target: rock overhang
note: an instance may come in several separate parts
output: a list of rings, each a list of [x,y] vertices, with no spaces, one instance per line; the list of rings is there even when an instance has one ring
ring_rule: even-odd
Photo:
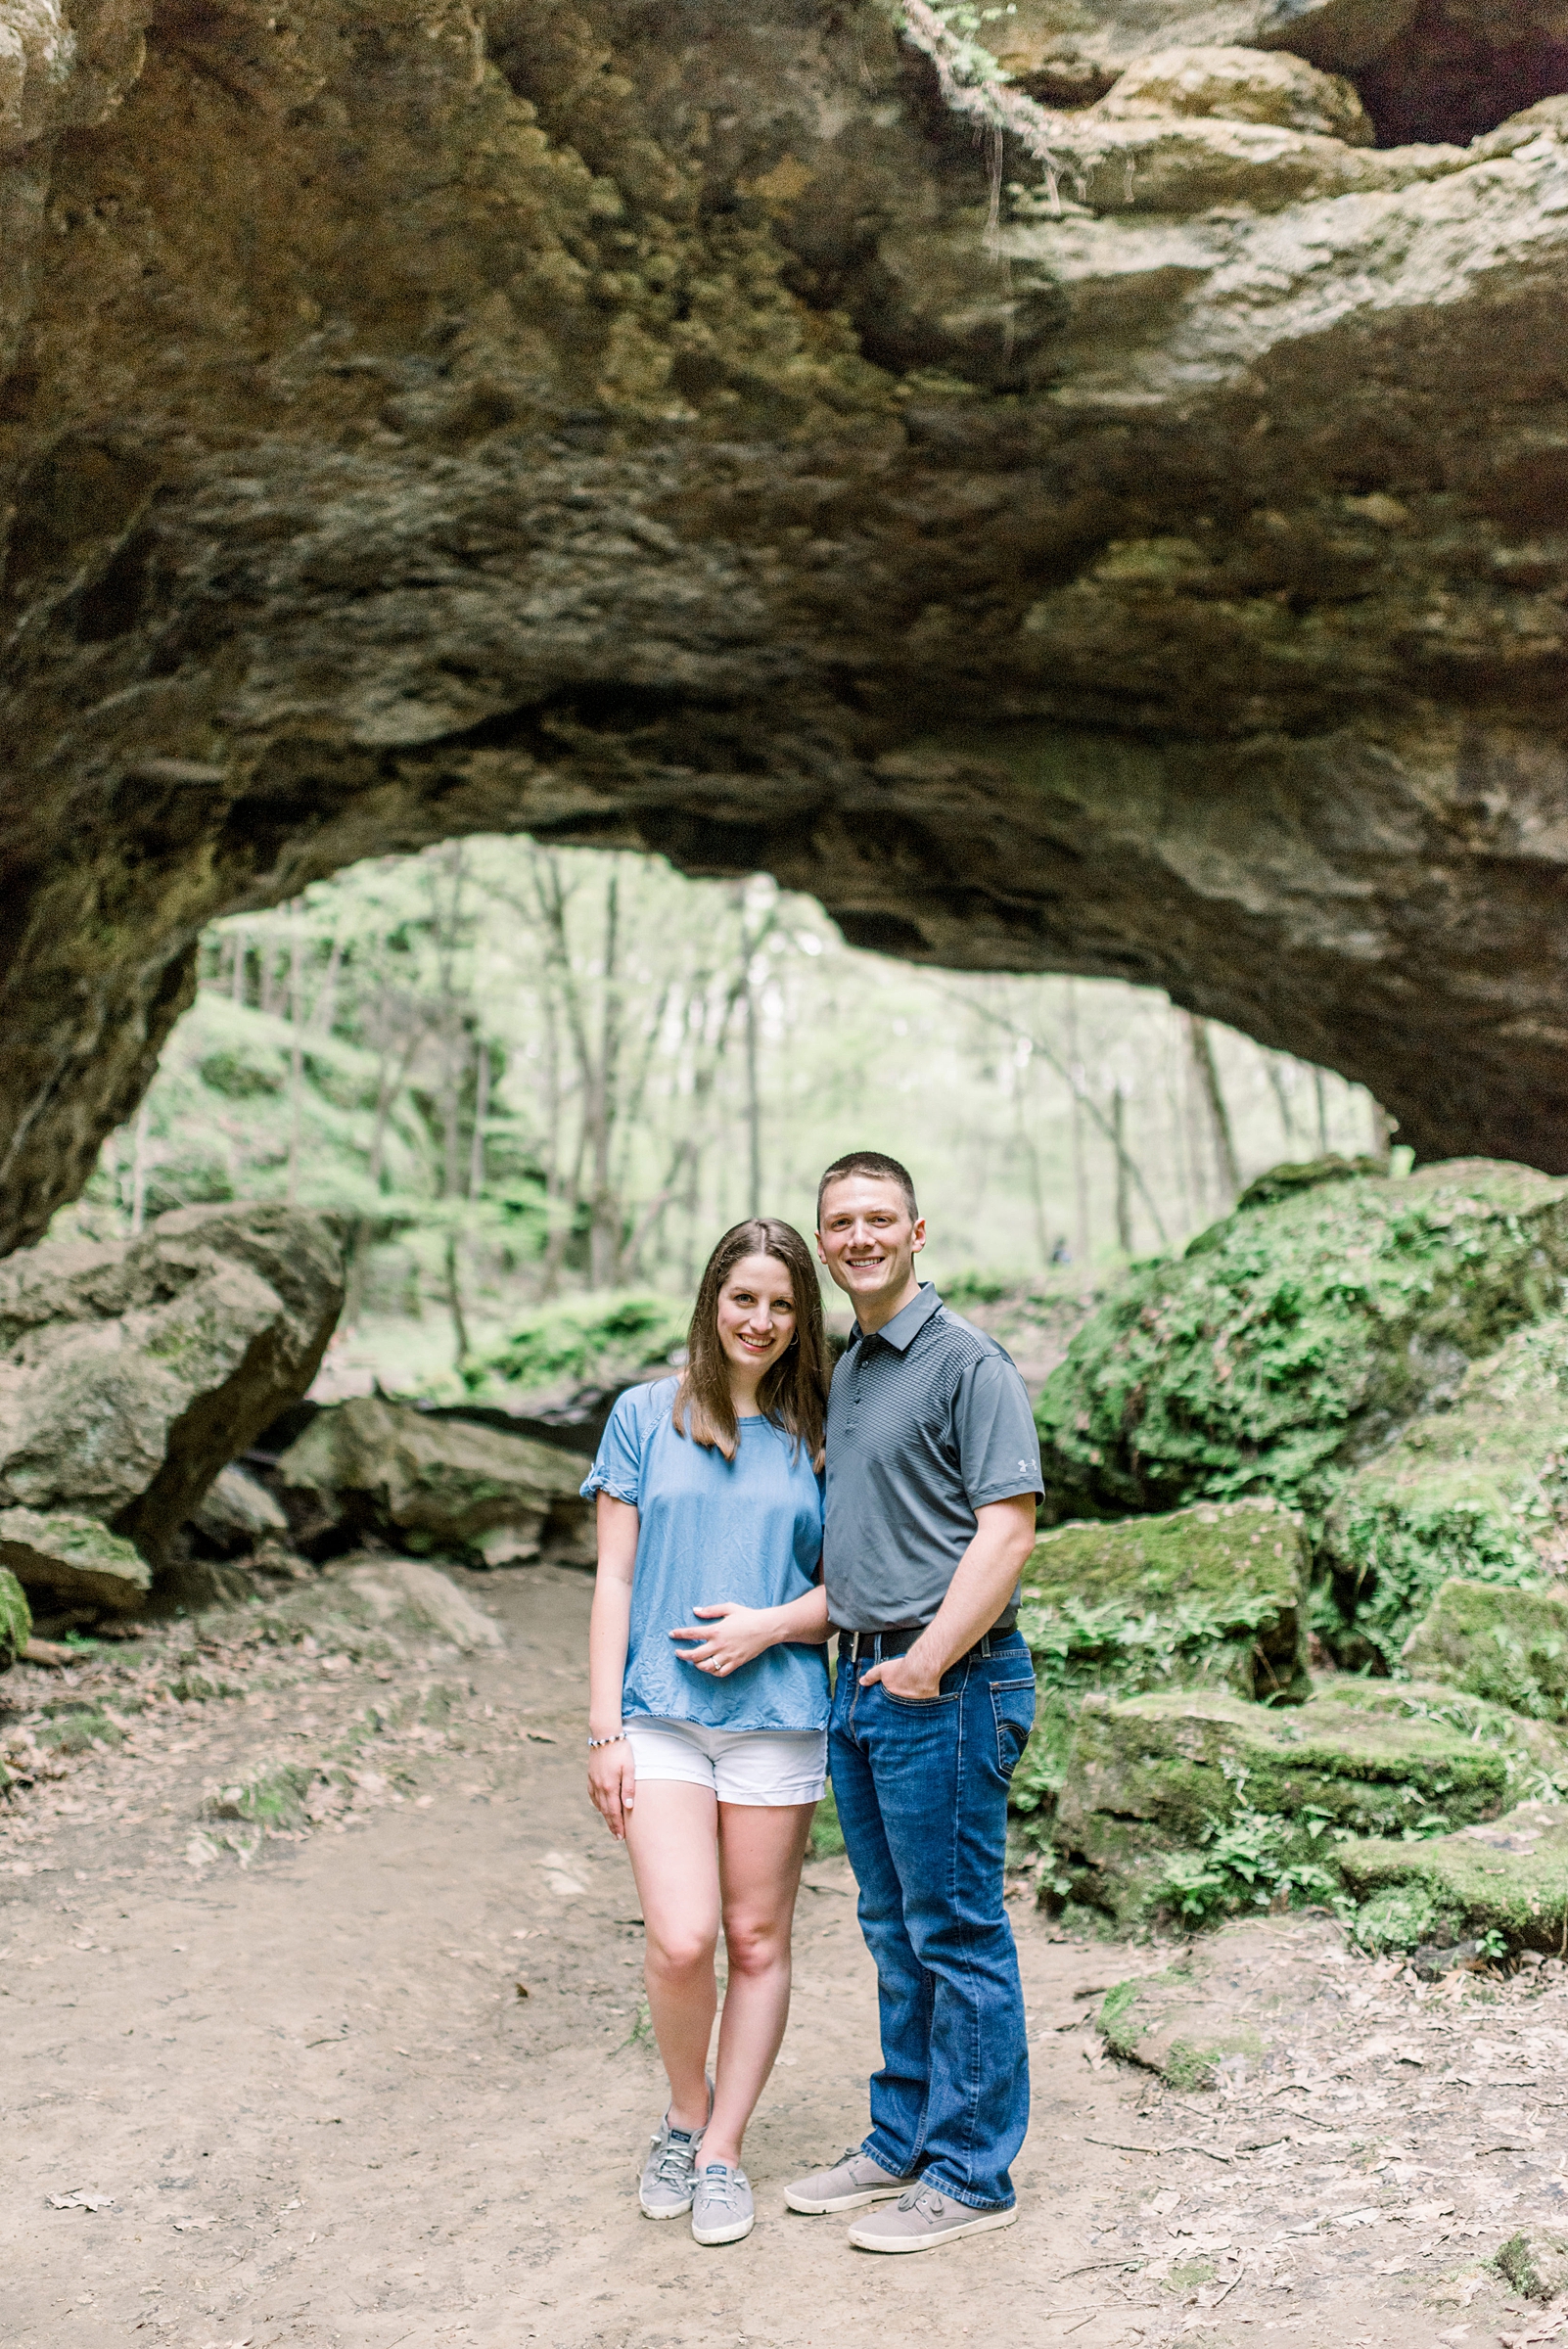
[[[1204,65],[1230,115],[1181,114],[1193,69],[1161,68],[1059,122],[1061,212],[1028,154],[1007,150],[995,252],[987,249],[985,158],[882,14],[585,4],[472,14],[416,0],[377,21],[322,0],[295,23],[151,13],[145,66],[119,25],[120,105],[55,145],[1,425],[15,471],[7,849],[19,919],[7,974],[8,1238],[34,1234],[131,1103],[187,993],[193,939],[213,914],[273,900],[355,856],[486,828],[659,851],[697,872],[767,868],[821,897],[857,944],[961,965],[1069,968],[1135,979],[1370,1083],[1420,1151],[1483,1150],[1558,1166],[1568,1093],[1560,915],[1568,843],[1563,733],[1568,412],[1560,400],[1568,110],[1548,104],[1469,148],[1377,149],[1309,127],[1341,7],[1314,11],[1309,66]],[[1140,54],[1275,42],[1260,13],[1171,4],[1102,12]]]

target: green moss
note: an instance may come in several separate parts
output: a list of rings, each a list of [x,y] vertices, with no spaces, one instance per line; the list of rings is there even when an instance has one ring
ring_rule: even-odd
[[[1362,1906],[1353,1923],[1355,1937],[1361,1947],[1373,1954],[1411,1950],[1431,1941],[1438,1926],[1438,1910],[1429,1892],[1419,1884],[1402,1884],[1380,1893]]]
[[[1038,1541],[1024,1573],[1019,1627],[1031,1648],[1039,1694],[1036,1727],[1012,1782],[1014,1813],[1045,1822],[1061,1785],[1080,1702],[1091,1690],[1127,1696],[1154,1686],[1226,1686],[1247,1697],[1299,1702],[1308,1692],[1303,1596],[1308,1561],[1300,1521],[1265,1497],[1119,1523],[1087,1522],[1054,1528]]]
[[[1057,1819],[1056,1843],[1063,1879],[1073,1896],[1130,1925],[1164,1913],[1199,1921],[1231,1909],[1321,1895],[1332,1887],[1331,1856],[1339,1838],[1439,1834],[1464,1822],[1486,1820],[1554,1782],[1546,1764],[1568,1777],[1568,1748],[1552,1732],[1453,1689],[1340,1682],[1292,1711],[1257,1707],[1222,1692],[1199,1691],[1145,1695],[1119,1702],[1089,1697],[1083,1707]]]
[[[1379,1931],[1382,1920],[1398,1916],[1398,1901],[1422,1904],[1422,1939],[1447,1945],[1495,1935],[1494,1947],[1506,1952],[1530,1950],[1559,1954],[1568,1946],[1568,1805],[1531,1802],[1493,1821],[1428,1841],[1398,1843],[1357,1841],[1344,1845],[1335,1856],[1347,1891],[1361,1905],[1355,1930]]]
[[[1341,1614],[1391,1662],[1445,1581],[1453,1578],[1510,1588],[1543,1589],[1568,1550],[1568,1320],[1555,1316],[1515,1334],[1504,1347],[1469,1369],[1451,1407],[1423,1414],[1385,1451],[1351,1475],[1327,1515],[1323,1544]]]
[[[1211,2085],[1218,2066],[1227,2057],[1240,2054],[1255,2060],[1264,2053],[1263,2042],[1251,2024],[1232,2022],[1215,2004],[1212,1992],[1195,1980],[1189,1966],[1181,1963],[1156,1975],[1140,1977],[1117,1985],[1106,1995],[1095,2019],[1110,2053],[1159,2072],[1172,2086],[1187,2090]]]
[[[16,1576],[5,1568],[0,1568],[0,1672],[7,1670],[18,1660],[31,1635],[32,1620],[25,1593]]]
[[[97,1745],[113,1748],[124,1743],[123,1731],[96,1707],[84,1707],[48,1722],[37,1732],[39,1743],[59,1752],[74,1755],[85,1753]]]
[[[206,1804],[208,1816],[217,1819],[245,1820],[268,1830],[297,1826],[304,1818],[304,1799],[314,1776],[312,1770],[295,1765],[280,1765],[229,1785]]]
[[[1268,1492],[1304,1513],[1314,1538],[1349,1470],[1435,1396],[1456,1387],[1469,1361],[1494,1353],[1515,1328],[1560,1310],[1568,1265],[1568,1184],[1513,1166],[1459,1162],[1399,1180],[1362,1175],[1311,1187],[1228,1218],[1195,1239],[1183,1257],[1141,1266],[1085,1325],[1043,1390],[1037,1412],[1046,1456],[1047,1507],[1057,1518],[1164,1509],[1194,1498]]]
[[[1447,1682],[1527,1716],[1555,1723],[1568,1722],[1568,1596],[1559,1588],[1547,1590],[1513,1589],[1458,1580],[1443,1584],[1431,1610],[1404,1646],[1405,1667],[1428,1681]]]

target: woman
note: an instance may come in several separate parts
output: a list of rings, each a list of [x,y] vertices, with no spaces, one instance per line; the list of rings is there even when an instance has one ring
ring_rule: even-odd
[[[693,1315],[684,1374],[631,1390],[618,1400],[582,1494],[597,1494],[598,1571],[590,1633],[589,1791],[614,1835],[627,1842],[646,1924],[646,1982],[652,2020],[671,2094],[641,2177],[640,2206],[651,2219],[690,2218],[698,2244],[736,2242],[752,2231],[755,2204],[740,2159],[743,2134],[781,2045],[789,2008],[791,1922],[809,1822],[825,1779],[827,1607],[819,1579],[822,1512],[819,1475],[828,1371],[818,1281],[806,1242],[789,1223],[761,1217],[731,1228],[707,1264]],[[714,2084],[705,2068],[716,2002],[715,1951],[722,1921],[729,1968]]]

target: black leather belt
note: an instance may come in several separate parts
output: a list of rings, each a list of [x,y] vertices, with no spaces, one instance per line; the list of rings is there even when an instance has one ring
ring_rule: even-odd
[[[877,1632],[853,1632],[842,1629],[839,1634],[839,1656],[841,1662],[882,1661],[907,1654],[922,1634],[926,1626],[902,1626]],[[993,1644],[1011,1636],[1011,1627],[984,1635],[966,1654],[988,1658],[993,1653]],[[963,1662],[966,1657],[961,1656],[953,1662]]]

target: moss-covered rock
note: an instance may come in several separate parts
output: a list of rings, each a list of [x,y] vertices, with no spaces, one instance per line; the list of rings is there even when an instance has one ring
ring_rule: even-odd
[[[1543,1590],[1568,1557],[1568,1317],[1554,1316],[1516,1333],[1499,1351],[1469,1367],[1451,1405],[1419,1415],[1390,1448],[1350,1475],[1327,1514],[1321,1549],[1333,1575],[1339,1613],[1391,1663],[1447,1578]]]
[[[1451,1684],[1533,1718],[1559,1723],[1568,1722],[1568,1593],[1560,1585],[1545,1590],[1508,1588],[1454,1579],[1443,1585],[1433,1606],[1403,1648],[1403,1663],[1417,1679]]]
[[[1559,1954],[1568,1946],[1568,1804],[1532,1801],[1490,1823],[1477,1823],[1439,1838],[1411,1843],[1358,1841],[1340,1847],[1335,1859],[1347,1890],[1362,1904],[1355,1930],[1367,1947],[1413,1949],[1422,1943],[1453,1944],[1472,1938],[1496,1956],[1529,1949]]]
[[[31,1616],[24,1591],[14,1574],[5,1568],[0,1568],[0,1673],[8,1670],[21,1656],[31,1635]]]
[[[1456,1161],[1400,1179],[1361,1174],[1311,1185],[1227,1218],[1194,1239],[1182,1257],[1145,1265],[1089,1319],[1045,1386],[1037,1410],[1045,1461],[1047,1509],[1057,1518],[1124,1514],[1266,1490],[1305,1513],[1314,1537],[1347,1473],[1436,1399],[1456,1393],[1470,1362],[1495,1353],[1515,1329],[1560,1311],[1568,1266],[1568,1182],[1503,1163]]]
[[[286,1494],[316,1504],[322,1525],[392,1540],[401,1547],[488,1563],[521,1561],[537,1554],[547,1535],[574,1555],[581,1548],[591,1519],[577,1493],[589,1461],[521,1436],[364,1397],[322,1410],[280,1460],[278,1473]],[[508,1537],[503,1549],[493,1539],[498,1533]]]
[[[40,1611],[88,1605],[122,1615],[139,1611],[153,1582],[151,1570],[133,1544],[91,1516],[64,1511],[39,1511],[21,1507],[0,1510],[0,1563],[28,1590],[48,1602]]]
[[[1200,1923],[1229,1911],[1328,1895],[1337,1885],[1328,1864],[1338,1837],[1420,1835],[1494,1818],[1522,1800],[1568,1783],[1568,1745],[1552,1731],[1453,1688],[1343,1680],[1291,1710],[1253,1706],[1228,1693],[1200,1690],[1084,1701],[1071,1748],[1056,1826],[1060,1889],[1130,1925],[1162,1913]]]
[[[1037,1725],[1013,1778],[1011,1807],[1026,1818],[1045,1820],[1062,1780],[1080,1701],[1090,1690],[1128,1696],[1154,1687],[1219,1685],[1250,1699],[1302,1700],[1310,1688],[1306,1660],[1305,1596],[1308,1555],[1300,1518],[1264,1497],[1116,1523],[1087,1521],[1053,1528],[1038,1540],[1024,1572],[1019,1626],[1031,1648],[1039,1693]]]

